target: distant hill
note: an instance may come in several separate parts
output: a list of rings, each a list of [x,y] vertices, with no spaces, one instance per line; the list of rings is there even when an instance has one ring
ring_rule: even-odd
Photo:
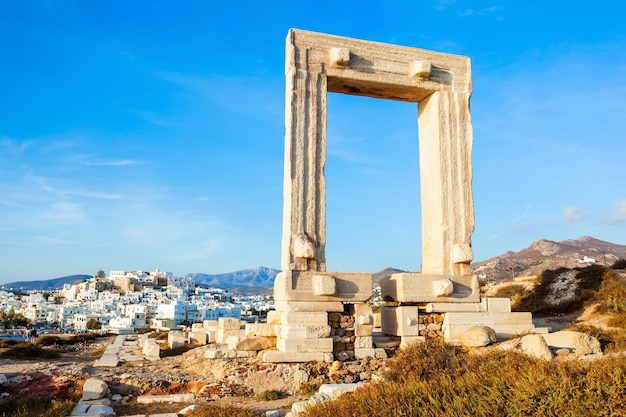
[[[491,281],[498,281],[509,280],[515,277],[526,277],[538,275],[546,269],[573,268],[589,265],[593,263],[585,260],[593,259],[598,265],[610,266],[619,259],[626,259],[626,246],[603,241],[588,236],[584,236],[576,239],[566,240],[558,242],[543,239],[535,242],[519,252],[510,251],[498,256],[482,261],[471,264],[473,274],[485,276]]]
[[[278,270],[261,266],[256,268],[242,270],[234,272],[214,275],[201,273],[189,273],[188,276],[192,277],[197,284],[202,286],[228,289],[236,287],[250,287],[273,288],[274,279],[280,271]]]
[[[92,278],[92,275],[71,275],[47,280],[29,281],[21,281],[4,284],[0,288],[2,288],[25,291],[36,290],[49,290],[62,289],[65,284],[72,284],[78,281],[86,280]]]

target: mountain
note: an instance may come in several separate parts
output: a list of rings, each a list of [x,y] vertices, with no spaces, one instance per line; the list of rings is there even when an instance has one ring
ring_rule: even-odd
[[[471,265],[472,272],[477,275],[486,277],[489,281],[497,281],[508,280],[514,277],[526,277],[535,276],[547,269],[554,270],[562,267],[573,268],[587,266],[593,263],[605,266],[610,266],[619,259],[626,259],[626,245],[619,245],[586,236],[574,239],[556,242],[544,239],[534,242],[524,249],[517,252],[510,251],[503,254]]]
[[[5,284],[0,287],[4,288],[24,291],[37,290],[49,290],[62,289],[64,284],[72,284],[78,281],[86,280],[93,277],[90,275],[71,275],[53,279],[33,281],[21,281]]]
[[[213,287],[227,289],[238,287],[252,287],[273,288],[274,279],[280,271],[278,270],[261,266],[256,268],[242,270],[234,272],[214,275],[199,273],[189,273],[187,275],[193,278],[196,284],[207,287]]]

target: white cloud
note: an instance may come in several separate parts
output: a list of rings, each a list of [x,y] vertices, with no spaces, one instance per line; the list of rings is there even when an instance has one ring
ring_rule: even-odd
[[[615,206],[612,218],[612,222],[615,223],[619,222],[626,221],[626,199],[619,199],[615,201]]]
[[[574,222],[579,220],[583,220],[584,216],[583,212],[579,209],[575,207],[569,206],[570,207],[566,207],[563,211],[563,216],[565,221],[568,222]]]

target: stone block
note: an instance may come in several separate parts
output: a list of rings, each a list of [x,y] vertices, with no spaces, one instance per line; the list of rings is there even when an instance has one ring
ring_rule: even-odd
[[[216,342],[219,344],[225,344],[228,337],[232,336],[236,336],[238,337],[243,335],[243,332],[238,329],[227,330],[223,329],[219,329],[216,333]]]
[[[92,405],[94,406],[90,406],[87,415],[91,416],[106,417],[114,417],[117,415],[116,414],[114,410],[111,406],[103,405]]]
[[[233,335],[226,337],[226,338],[224,342],[230,350],[236,350],[237,345],[240,341],[245,339],[245,336],[241,335]]]
[[[400,306],[396,307],[386,306],[381,307],[381,329],[384,334],[399,336],[419,336],[418,317],[418,306]]]
[[[207,338],[207,333],[203,330],[205,329],[201,329],[201,331],[193,331],[189,333],[189,343],[193,344],[202,345],[206,345],[208,341]]]
[[[274,304],[275,308],[280,311],[309,312],[343,312],[344,308],[343,302],[339,301],[320,301],[316,302],[292,301],[275,301]]]
[[[145,404],[164,403],[164,402],[171,403],[192,403],[195,399],[195,395],[191,393],[187,394],[181,394],[159,395],[146,395],[137,397],[137,403],[141,404]]]
[[[85,381],[85,383],[83,386],[82,400],[84,401],[95,400],[103,398],[107,395],[108,389],[108,385],[103,381],[98,379],[90,378]]]
[[[228,330],[239,330],[241,327],[241,323],[239,319],[231,318],[219,318],[218,321],[218,331],[219,329]]]
[[[458,302],[447,303],[437,302],[427,303],[424,308],[426,313],[431,313],[436,312],[436,313],[459,312],[487,312],[486,299],[482,299],[481,303],[456,303]]]
[[[566,330],[553,333],[544,334],[543,337],[548,345],[553,349],[565,348],[573,350],[577,356],[600,353],[602,352],[600,343],[597,338],[584,333],[573,331],[564,331]]]
[[[146,358],[151,359],[159,359],[160,357],[160,348],[155,339],[148,339],[148,341],[147,339],[143,345],[142,352],[142,353]]]
[[[204,327],[204,323],[192,323],[191,330],[194,331],[203,331]]]
[[[342,395],[354,391],[365,384],[362,382],[358,383],[334,384],[322,384],[317,392],[328,395],[331,399],[335,399]]]
[[[375,313],[373,313],[373,324],[374,328],[380,328],[381,326],[381,313],[379,312]]]
[[[295,353],[300,352],[333,352],[333,338],[319,338],[315,339],[295,338],[286,339],[277,337],[276,344],[277,349],[282,352],[291,352]]]
[[[452,276],[448,277],[434,274],[406,273],[395,273],[381,281],[381,294],[384,300],[391,301],[418,303],[441,302],[461,302],[476,303],[480,301],[480,294],[479,285],[477,277],[472,275],[462,276]],[[452,292],[448,294],[442,291],[442,280],[449,280],[452,284]]]
[[[355,349],[358,348],[373,348],[374,346],[373,341],[373,337],[371,336],[367,336],[361,337],[357,336],[355,339],[354,343]]]
[[[172,350],[173,349],[178,348],[184,346],[186,340],[185,336],[182,332],[170,331],[168,334],[168,344]]]
[[[507,325],[532,324],[532,314],[529,312],[509,312],[505,313],[479,312],[475,313],[467,312],[449,312],[444,315],[444,325],[449,324],[461,324],[484,325],[490,326],[492,324]]]
[[[204,320],[203,323],[203,327],[208,331],[217,331],[218,325],[218,321],[216,320]]]
[[[276,337],[250,336],[239,340],[239,342],[235,345],[234,349],[238,351],[257,351],[270,349],[276,347]]]
[[[277,326],[277,330],[278,336],[285,339],[298,338],[303,339],[326,338],[330,336],[331,328],[328,324],[322,325],[285,325]]]
[[[217,342],[216,341],[216,336],[217,332],[215,331],[208,331],[207,329],[206,334],[207,338],[207,342],[208,344]]]
[[[485,298],[487,306],[487,311],[491,313],[511,313],[511,303],[509,298]]]
[[[415,343],[421,343],[425,342],[426,338],[423,336],[402,336],[400,346],[398,347],[403,348],[405,348]]]
[[[269,351],[263,352],[263,361],[270,363],[291,363],[314,362],[333,362],[333,357],[332,353],[326,352],[291,352]]]
[[[356,348],[355,346],[354,352],[355,358],[358,359],[362,359],[368,357],[375,358],[376,352],[374,351],[376,351],[373,347],[365,348]]]
[[[275,337],[276,335],[275,325],[266,323],[250,323],[245,325],[245,336],[256,336],[271,337]]]
[[[291,312],[287,311],[285,312],[281,312],[280,317],[280,324],[285,325],[324,325],[328,324],[328,316],[326,312]]]
[[[553,360],[553,355],[548,346],[543,336],[541,335],[530,334],[522,337],[521,340],[521,348],[526,354],[545,360]]]
[[[315,274],[312,278],[313,295],[318,296],[334,296],[336,292],[336,282],[334,277],[330,275]]]
[[[278,301],[322,301],[363,302],[371,298],[372,292],[372,274],[367,273],[347,272],[324,272],[302,271],[283,271],[276,276],[274,284],[274,299]],[[330,279],[331,277],[335,286],[335,290],[333,295],[321,294],[316,295],[314,286],[323,292],[328,292]],[[325,288],[319,287],[321,285],[327,287]]]
[[[272,311],[268,311],[267,318],[267,324],[273,325],[280,324],[281,324],[281,311],[271,310]],[[290,310],[286,310],[284,311],[288,311]]]

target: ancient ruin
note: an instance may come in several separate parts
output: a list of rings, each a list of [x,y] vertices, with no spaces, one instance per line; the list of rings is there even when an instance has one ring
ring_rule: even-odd
[[[470,60],[466,57],[292,29],[286,38],[286,117],[283,226],[281,269],[274,286],[275,312],[269,315],[268,324],[274,328],[277,351],[267,351],[264,356],[265,361],[286,361],[331,360],[344,350],[355,357],[385,355],[375,342],[372,332],[375,325],[380,325],[382,335],[400,337],[404,343],[429,336],[442,336],[449,342],[459,342],[464,331],[476,325],[489,325],[500,337],[533,329],[530,313],[511,313],[509,299],[481,299],[477,278],[469,272],[472,258],[471,237],[474,227],[471,154],[473,138],[469,107],[472,90]],[[382,307],[380,318],[374,315],[368,301],[372,295],[372,274],[360,272],[327,272],[326,267],[326,185],[324,171],[326,159],[326,96],[328,92],[418,103],[418,124],[422,217],[422,272],[395,274],[381,283],[382,296],[394,305]]]

